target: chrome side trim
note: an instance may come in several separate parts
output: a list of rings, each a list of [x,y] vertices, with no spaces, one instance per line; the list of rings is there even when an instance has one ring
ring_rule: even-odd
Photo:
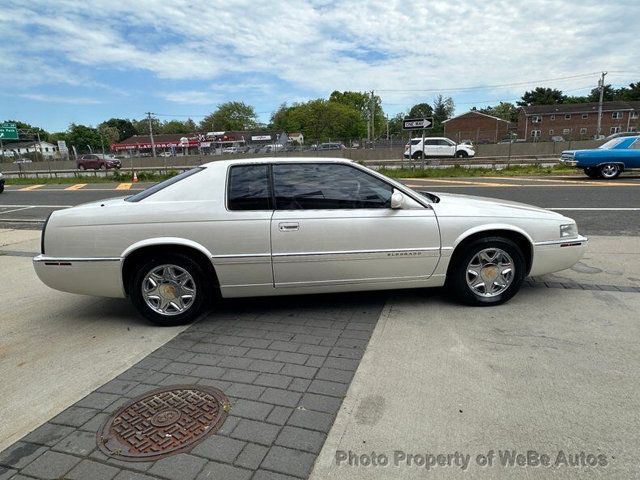
[[[33,262],[119,262],[123,259],[120,257],[50,257],[42,255],[39,255],[33,258]]]
[[[439,252],[440,248],[438,247],[429,247],[425,248],[415,248],[393,249],[360,250],[337,251],[317,252],[307,252],[285,253],[281,253],[273,254],[274,257],[301,256],[341,255],[346,254],[367,254],[392,253],[415,252]]]
[[[267,253],[262,254],[248,254],[226,255],[213,255],[211,258],[214,263],[220,265],[247,264],[256,264],[271,263],[271,254]]]
[[[362,251],[344,251],[310,252],[282,253],[273,255],[273,263],[306,262],[319,262],[330,261],[367,260],[371,259],[386,260],[415,257],[440,257],[440,250],[438,247],[428,248],[385,249]]]
[[[580,235],[578,237],[572,238],[567,238],[559,240],[546,241],[540,242],[533,242],[534,247],[541,246],[558,245],[572,243],[580,244],[588,242],[588,238]]]

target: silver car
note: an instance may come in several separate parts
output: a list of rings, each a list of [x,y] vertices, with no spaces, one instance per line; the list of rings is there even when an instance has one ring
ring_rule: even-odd
[[[572,267],[582,256],[588,240],[579,235],[574,220],[553,212],[520,203],[450,194],[420,193],[363,166],[342,159],[264,158],[213,162],[188,171],[130,197],[95,202],[53,212],[42,232],[42,253],[34,259],[35,270],[43,283],[61,291],[109,297],[129,297],[142,314],[157,324],[172,325],[187,322],[198,316],[209,302],[221,297],[239,297],[445,286],[465,303],[475,305],[498,305],[515,295],[527,275],[539,275]]]

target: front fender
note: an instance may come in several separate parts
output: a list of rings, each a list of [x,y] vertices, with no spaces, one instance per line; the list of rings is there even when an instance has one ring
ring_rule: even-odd
[[[520,234],[527,239],[527,241],[533,246],[534,241],[526,231],[519,227],[513,225],[500,223],[494,223],[490,224],[484,224],[473,227],[466,230],[455,239],[452,246],[452,250],[456,248],[459,244],[467,238],[477,233],[501,230],[512,231]]]

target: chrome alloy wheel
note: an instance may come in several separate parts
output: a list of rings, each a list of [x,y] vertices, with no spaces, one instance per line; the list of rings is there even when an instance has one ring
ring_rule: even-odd
[[[602,165],[600,172],[603,178],[607,179],[611,178],[615,178],[619,173],[619,171],[620,167],[618,165],[614,164],[607,164],[603,166]]]
[[[196,284],[191,274],[183,268],[172,264],[166,264],[155,267],[147,273],[142,282],[142,296],[147,306],[160,315],[170,316],[181,314],[190,308],[196,297]]]
[[[499,295],[506,291],[513,281],[515,269],[513,260],[509,254],[503,250],[498,248],[488,248],[480,251],[473,257],[467,266],[466,273],[466,281],[468,286],[474,294],[483,297],[494,297]]]

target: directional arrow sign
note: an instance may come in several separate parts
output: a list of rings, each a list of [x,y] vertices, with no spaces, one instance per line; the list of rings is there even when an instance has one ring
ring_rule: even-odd
[[[433,117],[427,117],[425,118],[407,118],[403,119],[403,130],[412,130],[427,129],[432,128],[433,124]]]
[[[0,139],[7,140],[19,140],[18,131],[15,124],[4,124],[0,126]]]

